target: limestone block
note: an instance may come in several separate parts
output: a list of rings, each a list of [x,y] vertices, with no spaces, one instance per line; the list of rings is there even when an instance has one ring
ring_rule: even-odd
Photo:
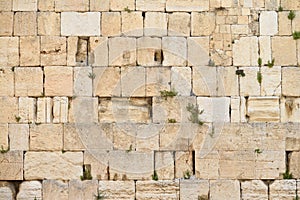
[[[203,96],[201,95],[210,96],[215,96],[217,93],[217,71],[215,67],[203,66],[199,67],[192,67],[192,79],[193,93],[198,96]]]
[[[58,35],[56,36],[60,35],[60,23],[61,23],[60,19],[60,15],[59,13],[49,12],[39,12],[38,15],[38,34],[41,35],[53,35],[51,36]]]
[[[246,67],[242,68],[239,68],[239,69],[244,71],[245,75],[244,77],[240,76],[239,78],[240,82],[240,95],[243,96],[259,96],[260,94],[260,86],[258,81],[257,80],[257,73],[259,70],[259,68],[257,67]],[[264,77],[263,78],[264,80]]]
[[[35,37],[31,36],[32,37],[20,37],[20,65],[23,66],[36,66],[40,65],[40,41],[39,37]]]
[[[278,34],[281,35],[290,35],[292,30],[292,25],[291,20],[288,19],[288,16],[289,12],[287,11],[281,11],[283,12],[278,12]]]
[[[187,40],[187,48],[188,52],[187,53],[188,65],[191,66],[204,66],[208,64],[209,60],[209,37],[189,37]]]
[[[68,183],[66,183],[60,180],[43,180],[42,184],[42,188],[43,200],[48,200],[57,199],[64,200],[68,200]]]
[[[264,11],[260,13],[260,20],[259,18],[260,25],[260,35],[274,35],[278,33],[278,21],[277,12],[275,11]]]
[[[83,156],[83,152],[67,152],[63,153],[60,151],[58,152],[29,152],[25,153],[24,166],[24,176],[26,180],[41,179],[57,179],[62,180],[79,179],[82,174]]]
[[[41,65],[45,66],[45,65],[49,66],[58,65],[66,65],[66,39],[65,37],[53,36],[42,36],[41,39]]]
[[[261,69],[262,78],[261,91],[261,95],[264,96],[280,96],[281,94],[281,67],[279,66],[275,66],[271,68],[263,67]]]
[[[78,150],[82,150],[82,151],[86,149],[84,143],[83,144],[83,139],[82,137],[84,132],[82,131],[86,129],[87,128],[83,125],[79,124],[77,125],[72,123],[68,123],[64,125],[63,130],[64,135],[63,140],[63,149],[68,151],[69,150],[73,150],[71,151]]]
[[[232,34],[245,35],[246,35],[250,32],[249,30],[249,26],[247,25],[237,25],[233,24],[235,25],[231,25],[231,30]]]
[[[270,36],[260,36],[259,39],[259,46],[260,52],[259,50],[260,54],[259,56],[262,60],[262,64],[266,64],[269,60],[270,63],[272,61],[271,50],[271,41]]]
[[[135,65],[136,63],[136,39],[132,38],[116,37],[114,38],[110,38],[109,41],[109,65],[112,66],[116,66]]]
[[[166,99],[163,97],[154,97],[153,100],[152,104],[153,108],[152,115],[153,113],[153,122],[156,123],[163,123],[168,121],[168,119],[175,119],[177,123],[178,122],[185,122],[183,123],[189,122],[188,118],[190,117],[190,113],[187,111],[186,107],[190,104],[196,105],[196,98],[194,97],[186,97],[177,96],[173,97],[169,97]]]
[[[230,108],[231,116],[231,123],[238,122],[242,121],[241,120],[240,104],[241,102],[240,97],[231,97],[230,103],[231,109]]]
[[[61,15],[61,34],[65,36],[99,36],[100,34],[100,13],[98,12],[87,12],[83,13],[73,12],[62,12]]]
[[[12,1],[14,0],[0,0],[0,10],[3,11],[11,11],[12,9]]]
[[[157,38],[147,37],[142,37],[137,39],[137,61],[138,65],[145,66],[156,66],[162,64],[163,58],[162,52],[161,49],[161,39]]]
[[[13,96],[14,94],[14,73],[10,67],[1,67],[0,70],[0,86],[1,84],[0,91],[0,96]]]
[[[0,142],[1,140],[0,144],[1,150],[11,149],[9,147],[9,140],[8,142],[9,138],[8,129],[8,124],[0,124],[1,129],[0,134],[0,140],[1,138]]]
[[[15,95],[18,96],[39,96],[44,93],[43,92],[43,72],[41,68],[35,67],[25,67],[19,68],[19,67],[15,69]]]
[[[1,12],[0,15],[0,35],[3,36],[10,36],[12,35],[13,27],[13,12]]]
[[[99,181],[99,188],[98,188],[101,193],[104,194],[105,198],[106,199],[110,200],[119,199],[134,199],[135,197],[135,182],[133,181]]]
[[[191,151],[187,152],[183,151],[176,151],[175,154],[175,178],[185,178],[186,173],[189,173],[192,177],[193,173],[193,152]]]
[[[191,17],[191,35],[194,36],[208,36],[212,34],[215,29],[215,14],[211,12],[204,13],[192,12]]]
[[[276,10],[280,5],[280,1],[278,0],[266,0],[265,4],[265,8],[268,10]]]
[[[123,150],[127,152],[128,153],[132,151],[136,152],[136,136],[137,132],[136,130],[137,126],[136,124],[128,123],[124,124],[118,123],[117,124],[113,126],[113,145],[115,150]],[[124,179],[123,177],[122,180]]]
[[[136,151],[143,152],[148,152],[154,150],[159,150],[159,132],[162,128],[163,125],[159,124],[139,124],[141,125],[137,125],[136,132]]]
[[[249,181],[241,182],[241,187],[242,199],[247,200],[268,200],[268,187],[263,181],[259,180],[251,180]]]
[[[68,120],[68,98],[66,97],[54,97],[53,100],[53,123],[66,123]]]
[[[109,11],[109,0],[90,0],[90,11]]]
[[[282,94],[285,96],[298,96],[300,95],[300,91],[298,87],[297,88],[298,84],[299,86],[300,80],[298,77],[300,76],[300,69],[296,67],[284,67],[286,68],[282,68]]]
[[[147,94],[145,94],[146,76],[146,71],[144,67],[136,67],[132,68],[128,67],[125,67],[121,68],[121,87],[122,97],[135,97],[135,96],[139,97],[143,97]]]
[[[143,19],[142,12],[122,12],[121,16],[122,18],[122,34],[124,34],[126,36],[137,36],[135,37],[143,36]]]
[[[300,15],[299,17],[300,12],[298,11],[296,11],[295,14],[296,15],[294,19],[292,21],[292,32],[298,31],[300,28]]]
[[[155,36],[159,37],[166,36],[167,34],[167,15],[166,13],[154,12],[147,12],[145,16],[144,25],[144,35],[147,36]]]
[[[38,1],[38,10],[43,11],[54,11],[55,9],[55,0],[48,0],[46,1]]]
[[[19,191],[16,199],[19,200],[35,199],[40,200],[42,199],[42,185],[40,181],[25,181],[21,183],[19,187]]]
[[[128,153],[124,151],[112,151],[111,153],[110,151],[109,165],[110,175],[111,177],[115,177],[119,180],[125,175],[126,179],[133,180],[147,180],[151,179],[151,175],[153,174],[154,168],[154,156],[153,152],[128,152]]]
[[[38,98],[37,101],[37,123],[50,123],[52,120],[52,106],[53,106],[51,98]]]
[[[136,10],[147,11],[165,11],[166,4],[166,0],[154,0],[150,1],[144,0],[136,0]]]
[[[165,66],[186,66],[187,64],[187,42],[185,38],[183,37],[163,37],[162,41],[163,57],[164,57],[163,64]]]
[[[16,122],[16,118],[18,115],[18,102],[17,98],[7,97],[0,97],[0,111],[1,109],[0,116],[0,123],[7,123]]]
[[[16,12],[14,16],[14,31],[13,31],[15,36],[33,36],[37,35],[37,27],[36,12]]]
[[[77,63],[76,62],[77,47],[78,43],[78,37],[68,37],[67,40],[67,66],[76,66]]]
[[[84,152],[84,165],[90,165],[91,167],[91,174],[94,179],[103,180],[107,180],[110,178],[109,175],[109,168],[108,166],[109,154],[107,150],[99,151],[101,150],[95,150],[97,151],[92,150],[88,150]]]
[[[37,0],[21,1],[23,0],[13,0],[13,11],[37,11]]]
[[[272,40],[272,57],[275,58],[275,65],[284,66],[291,65],[295,65],[297,64],[296,45],[296,41],[291,37],[273,37]],[[284,55],[283,53],[284,51]]]
[[[208,199],[209,191],[209,181],[207,180],[180,180],[180,199]]]
[[[9,127],[8,132],[10,140],[10,150],[18,150],[25,151],[29,150],[29,128],[28,124],[10,124]]]
[[[119,12],[103,12],[101,18],[101,32],[102,36],[120,36],[121,34],[121,16]]]
[[[110,10],[115,11],[124,11],[125,8],[128,8],[130,10],[135,10],[135,1],[133,0],[122,0],[124,1],[116,0],[110,0]]]
[[[161,96],[160,91],[164,91],[165,90],[169,91],[170,90],[170,86],[169,84],[171,81],[171,72],[170,68],[152,67],[150,68],[146,68],[146,96]]]
[[[186,13],[174,12],[176,13],[169,14],[168,17],[168,35],[171,36],[190,36],[190,14]]]
[[[220,167],[219,162],[219,156],[217,151],[210,151],[208,155],[202,156],[203,153],[200,151],[195,151],[196,158],[195,159],[195,168],[196,176],[197,178],[206,179],[218,179],[219,177],[219,171]]]
[[[285,124],[288,128],[288,132],[286,132],[286,143],[285,147],[286,151],[299,151],[300,149],[300,136],[298,132],[300,126],[299,126],[300,124],[296,123],[297,124],[287,123],[289,124]]]
[[[300,122],[300,98],[282,98],[280,99],[281,117],[281,122]]]
[[[81,199],[90,200],[94,200],[96,195],[98,195],[98,181],[96,180],[88,180],[84,181],[78,180],[71,180],[69,183],[69,199]]]
[[[1,37],[0,40],[0,65],[3,66],[18,66],[19,64],[19,38],[17,37]]]
[[[98,98],[86,97],[78,97],[74,99],[72,99],[71,104],[69,111],[69,122],[74,122],[78,123],[89,124],[93,123],[98,122]]]
[[[286,9],[289,10],[299,10],[300,8],[300,2],[296,2],[292,0],[284,0],[281,2],[281,6]]]
[[[217,70],[217,88],[218,88],[217,92],[218,96],[238,96],[239,91],[238,84],[238,77],[235,73],[237,69],[234,67],[218,67]]]
[[[89,63],[93,66],[101,66],[105,67],[108,66],[108,38],[104,37],[90,37],[89,42]]]
[[[36,100],[35,98],[21,97],[19,99],[19,112],[18,117],[20,117],[19,123],[20,122],[24,122],[26,123],[31,122],[31,123],[35,121],[36,109]]]
[[[293,152],[290,154],[289,163],[289,170],[291,174],[292,172],[293,178],[299,178],[300,176],[300,152]]]
[[[258,38],[256,37],[241,37],[240,40],[236,41],[235,42],[233,45],[233,65],[238,66],[257,66],[258,54]]]
[[[13,200],[15,199],[16,192],[14,187],[13,183],[5,182],[1,181],[3,182],[0,182],[0,199]]]
[[[228,122],[230,121],[229,112],[230,102],[230,98],[226,97],[197,97],[197,104],[199,108],[199,111],[203,110],[203,114],[199,115],[199,119],[205,122]]]
[[[44,84],[45,91],[45,95],[48,96],[72,96],[73,94],[73,68],[71,67],[54,66],[44,67],[45,81],[45,86]]]
[[[270,192],[269,199],[274,200],[284,200],[293,199],[296,195],[296,180],[276,180],[269,186],[270,188]]]
[[[194,0],[187,2],[183,0],[167,0],[166,5],[166,10],[169,11],[204,11],[208,11],[209,9],[209,0],[204,0],[200,1],[198,0]]]
[[[89,9],[89,0],[83,0],[79,2],[75,0],[55,0],[55,10],[56,12],[65,11],[88,11]]]
[[[155,170],[157,173],[159,179],[162,180],[170,180],[174,179],[174,159],[173,152],[163,151],[158,151],[156,152],[155,153]]]
[[[172,67],[171,70],[171,88],[175,90],[180,96],[190,96],[192,87],[191,84],[191,68],[187,67],[184,68],[180,67]]]
[[[179,181],[177,180],[174,181],[170,180],[166,180],[164,181],[137,181],[136,184],[136,199],[139,200],[143,199],[147,200],[154,199],[167,199],[172,200],[179,199]]]
[[[1,166],[0,179],[3,180],[14,180],[12,181],[19,180],[23,180],[23,152],[21,151],[9,151],[6,153],[0,154],[0,168]]]
[[[211,180],[210,183],[210,198],[211,200],[226,199],[239,200],[240,198],[240,185],[238,180]]]
[[[93,86],[92,81],[93,83],[93,80],[90,75],[91,74],[93,74],[92,69],[91,67],[75,67],[74,70],[74,95],[78,97],[79,96],[91,96],[92,94]]]
[[[279,122],[280,118],[279,113],[280,115],[279,104],[279,98],[277,97],[249,97],[247,105],[248,105],[247,110],[247,114],[249,117],[249,121],[252,122]]]

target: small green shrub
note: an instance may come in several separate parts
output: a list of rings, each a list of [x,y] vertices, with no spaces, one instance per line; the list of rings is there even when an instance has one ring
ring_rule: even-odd
[[[127,151],[126,149],[126,151],[127,153],[131,152],[133,150],[132,143]]]
[[[101,192],[99,191],[97,195],[95,195],[96,199],[96,200],[100,200],[105,199],[105,195]]]
[[[190,179],[191,175],[190,171],[188,170],[186,170],[183,174],[184,179]]]
[[[83,176],[80,176],[80,178],[82,181],[85,180],[92,180],[92,176],[90,170],[86,169],[85,170],[83,173]]]
[[[267,65],[270,69],[271,68],[274,66],[275,61],[274,57],[270,63],[269,59]]]
[[[7,149],[4,149],[3,145],[1,145],[1,149],[0,152],[1,154],[6,153],[10,150],[9,146]]]
[[[94,78],[95,80],[96,74],[94,73],[90,73],[89,72],[88,77],[93,80]]]
[[[290,11],[288,15],[288,19],[293,20],[296,16],[295,12],[294,11]]]
[[[152,176],[152,180],[158,181],[156,180],[158,180],[158,176],[156,170],[154,170],[154,172]]]
[[[293,34],[293,39],[296,40],[300,39],[300,31],[297,31],[293,32],[292,36]]]
[[[176,119],[171,119],[173,118],[169,119],[168,118],[168,123],[176,123],[177,122]]]
[[[199,119],[199,115],[200,115],[205,111],[203,110],[200,111],[197,105],[196,106],[192,104],[189,103],[187,107],[186,106],[187,111],[189,111],[191,115],[189,115],[191,116],[187,119],[193,123],[196,123],[200,125],[203,125],[203,122]]]
[[[292,173],[290,173],[288,169],[287,169],[285,173],[283,175],[283,179],[293,179],[293,177]]]
[[[260,71],[258,71],[257,74],[257,80],[260,85],[261,85],[262,81],[262,75]]]
[[[260,154],[262,153],[262,150],[258,149],[255,149],[255,153]]]
[[[16,122],[20,122],[21,118],[20,116],[15,116],[15,118]]]
[[[210,59],[208,63],[208,66],[215,66],[215,62],[214,61]]]
[[[125,9],[124,7],[124,11],[128,12],[129,13],[133,12],[128,8],[128,5]]]
[[[244,77],[245,75],[244,70],[238,69],[240,70],[236,70],[236,75]]]
[[[284,11],[283,10],[282,6],[279,6],[278,11],[280,12]]]
[[[258,64],[260,68],[262,65],[262,60],[259,56],[258,60]]]
[[[161,97],[165,97],[163,98],[167,99],[167,97],[173,97],[177,95],[178,94],[173,88],[171,91],[167,91],[167,90],[160,91]]]

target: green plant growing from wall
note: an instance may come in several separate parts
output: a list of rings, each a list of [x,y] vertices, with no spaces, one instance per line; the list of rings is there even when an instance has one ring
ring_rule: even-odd
[[[131,152],[133,149],[132,144],[128,147],[130,148],[126,150],[127,153]]]
[[[154,172],[152,176],[152,180],[158,181],[156,180],[158,180],[158,176],[156,170],[154,170]]]
[[[260,85],[261,85],[262,81],[262,75],[260,71],[258,71],[257,74],[257,80]]]
[[[187,171],[183,172],[183,175],[184,179],[190,179],[191,175],[191,172],[189,170],[185,170]]]
[[[9,145],[7,149],[4,149],[3,145],[1,145],[1,149],[0,152],[1,154],[6,153],[10,150]]]
[[[278,11],[281,12],[283,11],[283,7],[281,6],[279,6]]]
[[[161,97],[164,97],[166,99],[169,97],[173,97],[177,95],[178,93],[173,89],[172,89],[169,91],[165,90],[161,91],[160,92]]]
[[[293,177],[292,173],[290,173],[288,169],[287,169],[283,175],[283,179],[293,179]]]
[[[129,13],[133,12],[128,8],[128,5],[125,9],[124,7],[124,11],[128,12]]]
[[[243,77],[245,76],[244,70],[238,69],[240,70],[236,70],[236,75]]]
[[[16,122],[20,122],[21,118],[20,116],[15,116],[15,118]]]
[[[269,61],[268,59],[268,63],[265,65],[268,66],[270,68],[272,68],[274,66],[275,60],[273,57],[272,61]]]
[[[203,122],[199,119],[199,115],[200,115],[205,111],[203,110],[200,111],[197,105],[194,105],[192,104],[190,102],[186,108],[188,112],[189,110],[190,114],[190,117],[187,119],[193,123],[196,123],[200,125],[203,125]]]
[[[294,31],[292,35],[293,35],[293,39],[296,40],[300,39],[300,31]]]
[[[86,169],[85,170],[83,173],[83,176],[80,176],[80,178],[82,181],[85,180],[92,180],[92,176],[90,170]]]
[[[91,73],[91,71],[88,75],[89,78],[93,80],[94,78],[95,80],[96,74],[95,73]]]
[[[296,16],[295,12],[294,11],[290,11],[288,15],[288,19],[290,19],[292,21]]]
[[[258,60],[258,64],[260,68],[262,65],[262,60],[259,56]]]
[[[258,147],[257,150],[256,148],[254,152],[258,154],[261,154],[262,153],[262,149],[261,151]]]
[[[215,66],[215,62],[213,60],[209,59],[208,66]]]
[[[96,200],[100,200],[105,199],[105,194],[104,196],[103,192],[99,191],[97,195],[95,195],[96,199]]]
[[[168,123],[176,123],[177,122],[176,119],[170,118],[172,119],[168,119]]]

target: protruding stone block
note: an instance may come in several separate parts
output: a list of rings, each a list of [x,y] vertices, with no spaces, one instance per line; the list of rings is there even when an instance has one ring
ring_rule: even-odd
[[[279,122],[280,118],[279,113],[280,115],[279,104],[279,98],[277,97],[249,97],[247,105],[248,105],[247,110],[247,114],[249,117],[249,121],[252,122]]]
[[[135,65],[136,63],[136,39],[132,38],[114,37],[116,38],[110,38],[109,41],[109,66],[114,66]]]
[[[0,65],[3,66],[18,66],[19,64],[19,38],[17,37],[0,37]]]
[[[260,35],[274,35],[278,33],[278,21],[277,12],[275,11],[264,11],[260,13],[260,20],[259,18],[260,25]]]
[[[20,184],[19,191],[16,199],[19,200],[35,199],[40,200],[42,199],[42,186],[41,182],[37,181],[25,181]]]
[[[1,152],[0,157],[0,169],[1,167],[0,175],[0,179],[3,180],[14,180],[12,181],[19,180],[23,180],[23,152],[21,151],[9,151],[7,152],[2,154]]]
[[[163,37],[162,42],[162,46],[163,54],[164,58],[163,63],[164,66],[186,66],[187,64],[187,42],[185,38],[183,37]]]
[[[51,66],[66,65],[66,39],[65,37],[53,36],[42,36],[41,39],[41,65],[46,66]]]
[[[14,186],[13,183],[5,182],[0,182],[0,199],[10,200],[14,200],[15,199],[16,191]]]
[[[167,15],[166,13],[154,12],[147,12],[145,18],[144,23],[144,35],[147,36],[155,36],[159,37],[166,36],[167,34]]]

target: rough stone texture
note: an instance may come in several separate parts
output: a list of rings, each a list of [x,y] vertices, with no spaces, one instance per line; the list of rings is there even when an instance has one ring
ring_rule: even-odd
[[[162,64],[163,60],[163,57],[161,49],[161,39],[157,38],[147,37],[142,37],[137,39],[137,61],[138,65],[147,66],[156,66]]]
[[[122,12],[121,16],[122,20],[122,33],[126,36],[137,36],[135,37],[143,36],[143,19],[142,12]]]
[[[282,7],[286,8],[288,10],[299,10],[300,8],[300,2],[295,2],[292,0],[283,0],[281,3]]]
[[[19,43],[19,38],[17,37],[0,37],[0,65],[3,66],[14,66],[19,65],[19,47],[18,49]]]
[[[20,37],[20,65],[23,66],[36,66],[40,65],[40,41],[39,37]]]
[[[175,12],[177,13],[168,14],[168,35],[171,36],[190,36],[190,14],[186,13]]]
[[[274,35],[278,33],[278,23],[277,12],[273,11],[265,11],[261,13],[260,14],[260,21],[259,19],[260,25],[260,35]]]
[[[37,33],[37,27],[36,12],[16,12],[14,16],[14,31],[13,31],[15,36],[35,36]]]
[[[60,15],[59,13],[47,12],[39,12],[38,15],[38,34],[41,35],[55,35],[59,36],[61,31],[61,24]]]
[[[100,34],[100,13],[98,12],[77,13],[75,12],[62,12],[61,17],[61,34],[67,36],[99,36]]]
[[[180,199],[208,199],[209,197],[209,181],[207,180],[180,180]]]
[[[261,90],[261,95],[264,96],[280,96],[281,94],[281,79],[282,81],[281,72],[282,70],[280,66],[273,66],[271,69],[266,67],[262,67],[261,70],[262,77]]]
[[[43,200],[48,200],[57,199],[64,200],[68,200],[68,183],[64,183],[63,181],[57,180],[43,180],[42,184]]]
[[[87,0],[83,0],[79,2],[75,0],[63,0],[65,1],[58,0],[54,0],[55,10],[56,12],[63,11],[88,11],[89,9],[89,1]]]
[[[270,188],[270,192],[269,199],[274,200],[284,200],[293,199],[296,195],[296,180],[276,180],[269,186]]]
[[[0,10],[3,11],[11,11],[12,9],[12,1],[14,0],[0,0],[0,6],[1,4],[0,8],[2,8]]]
[[[146,68],[146,96],[161,96],[160,91],[164,91],[165,90],[169,91],[170,90],[171,74],[171,70],[168,68],[160,68],[152,67],[150,68]]]
[[[92,68],[88,67],[75,67],[74,70],[74,83],[73,81],[74,87],[74,91],[73,91],[75,96],[90,96],[92,95],[93,83],[92,85],[93,79],[89,77],[91,73],[93,75]]]
[[[89,63],[93,66],[99,66],[106,67],[108,64],[108,38],[104,37],[90,37],[89,44]]]
[[[188,65],[191,66],[204,66],[208,64],[209,60],[209,37],[189,37],[187,40],[187,57]]]
[[[298,178],[299,180],[300,176],[300,152],[292,152],[290,155],[289,166],[289,170],[291,174],[292,172],[293,178]]]
[[[0,123],[9,123],[16,122],[16,116],[18,116],[18,102],[17,98],[9,97],[0,97],[0,111],[1,109],[0,116]]]
[[[155,36],[159,37],[166,36],[167,34],[167,15],[166,13],[154,12],[147,12],[145,16],[144,25],[144,35],[147,36]]]
[[[215,14],[213,13],[202,13],[192,12],[191,17],[191,35],[194,36],[208,36],[212,34],[215,29]],[[198,2],[200,2],[199,0]]]
[[[0,179],[3,180],[23,180],[23,152],[21,151],[8,151],[8,152],[0,154],[0,169],[1,167],[0,175]]]
[[[260,36],[259,39],[259,46],[260,52],[259,50],[259,55],[262,60],[262,65],[268,62],[268,61],[271,62],[272,60],[271,51],[272,53],[271,42],[271,37],[269,36]]]
[[[279,28],[278,34],[281,35],[290,35],[291,33],[291,20],[288,19],[288,16],[289,12],[287,11],[282,11],[284,12],[279,12],[278,15],[278,26],[279,24],[278,28]]]
[[[121,92],[122,97],[141,97],[145,96],[146,75],[146,71],[144,67],[136,67],[134,68],[128,67],[124,68],[121,68]]]
[[[133,181],[100,181],[99,184],[99,191],[103,194],[105,199],[111,200],[118,199],[134,199],[135,197],[135,182]]]
[[[151,199],[171,199],[169,200],[175,199],[179,199],[179,182],[177,181],[137,181],[136,184],[136,198],[137,200],[144,199],[146,200]]]
[[[247,105],[248,105],[247,110],[247,114],[249,117],[249,121],[252,122],[279,122],[280,118],[279,99],[278,97],[249,97]]]
[[[280,100],[281,118],[281,122],[300,122],[300,98],[281,98]]]
[[[155,169],[160,180],[170,180],[174,179],[174,157],[173,152],[169,152],[167,151],[165,152],[155,152]]]
[[[236,40],[233,45],[233,64],[236,66],[257,66],[258,54],[258,38],[256,37],[241,37],[240,40]],[[275,56],[273,55],[273,57],[277,57]]]
[[[241,182],[241,187],[242,199],[247,200],[268,200],[268,187],[263,181],[259,180],[253,180],[249,181]]]
[[[14,200],[15,198],[16,191],[15,190],[13,183],[6,182],[2,182],[1,180],[0,185],[0,199],[10,200]]]
[[[37,111],[36,122],[39,123],[50,123],[52,119],[52,107],[53,107],[51,98],[38,98],[37,101]]]
[[[83,156],[83,152],[64,152],[66,153],[58,152],[25,152],[24,167],[24,176],[25,180],[48,179],[68,180],[73,179],[79,179],[82,174]],[[23,159],[23,154],[22,157]]]
[[[242,68],[239,68],[239,69],[244,71],[245,75],[244,77],[240,76],[239,78],[240,82],[240,95],[243,96],[259,96],[260,94],[260,86],[258,81],[257,80],[257,73],[259,70],[259,68],[257,67],[246,67]],[[264,77],[261,78],[264,79]]]
[[[190,96],[191,92],[191,72],[191,68],[173,67],[171,69],[171,88],[175,90],[180,96]]]
[[[114,66],[135,65],[136,61],[136,39],[132,38],[128,38],[117,37],[113,38],[109,38],[109,66]]]
[[[210,198],[211,200],[226,199],[239,200],[240,198],[240,185],[238,180],[213,180],[211,181],[210,182]]]
[[[1,84],[0,91],[0,96],[13,96],[14,94],[14,74],[11,68],[9,67],[1,67],[0,70],[0,86]]]
[[[96,180],[87,180],[83,181],[79,180],[71,180],[69,183],[69,199],[82,199],[89,200],[93,200],[96,198],[94,197],[98,195],[98,181]]]
[[[191,175],[193,174],[193,155],[192,151],[186,152],[187,151],[182,151],[180,152],[175,152],[175,177],[178,178],[189,178],[188,176],[188,172],[190,176]]]
[[[275,65],[284,66],[292,65],[296,65],[297,64],[296,45],[296,41],[291,37],[273,37],[272,40],[272,57],[275,58]],[[282,52],[284,52],[284,56],[282,56]]]
[[[150,1],[144,0],[136,0],[136,10],[147,11],[163,11],[165,10],[166,0],[154,0]]]
[[[29,125],[25,124],[10,124],[9,127],[8,132],[10,140],[10,150],[18,150],[25,151],[29,150]]]
[[[130,10],[135,10],[135,1],[133,0],[126,0],[122,1],[116,0],[110,0],[110,10],[115,11],[124,11],[124,8],[128,8]]]
[[[216,68],[207,66],[202,66],[198,67],[192,67],[192,77],[193,93],[198,96],[215,96],[217,93],[217,73]]]
[[[284,67],[286,68],[282,68],[282,94],[286,96],[300,96],[300,91],[297,85],[299,85],[300,79],[297,78],[295,78],[300,76],[300,68],[292,67]]]
[[[16,199],[19,200],[35,199],[40,200],[42,199],[42,186],[41,182],[37,181],[25,181],[20,184],[19,191]]]
[[[13,12],[1,12],[0,15],[0,35],[3,36],[10,36],[12,35],[13,27]]]
[[[109,0],[90,0],[90,11],[109,11]]]
[[[54,11],[55,9],[55,0],[49,0],[47,1],[38,1],[38,9],[41,11]]]
[[[65,37],[53,36],[42,36],[41,39],[41,65],[45,66],[66,65],[66,39]]]
[[[77,64],[76,61],[77,47],[79,38],[77,37],[68,37],[67,40],[67,66],[75,66]]]
[[[0,144],[1,150],[4,150],[9,149],[9,140],[8,142],[9,138],[8,129],[8,124],[0,124],[1,131],[0,133],[0,137],[1,141]]]
[[[165,66],[185,66],[187,63],[187,42],[185,38],[181,37],[163,37],[162,42],[162,48],[164,57],[163,64]]]
[[[209,10],[209,1],[207,0],[201,0],[203,1],[196,0],[192,0],[188,2],[187,2],[183,0],[167,0],[166,6],[166,10],[169,11],[205,11]]]
[[[235,73],[237,69],[234,67],[219,67],[217,70],[217,88],[218,88],[217,92],[218,96],[238,96],[239,90],[238,77]]]
[[[71,105],[69,111],[69,122],[75,122],[81,124],[89,124],[93,123],[98,122],[98,108],[97,110],[98,104],[98,100],[97,98],[87,97],[76,97],[78,98],[73,98],[70,105]]]
[[[119,12],[103,12],[101,18],[101,32],[102,36],[119,36],[121,33],[121,16]]]
[[[93,179],[104,180],[108,180],[110,177],[108,163],[109,158],[109,154],[107,150],[100,151],[98,150],[89,150],[84,152],[84,165],[91,165],[91,171],[90,171],[93,178]]]
[[[20,117],[19,122],[30,123],[34,122],[36,117],[35,118],[36,112],[36,99],[34,98],[23,97],[19,97],[19,112],[18,117]]]
[[[148,152],[154,150],[159,150],[159,132],[162,128],[162,125],[160,124],[140,124],[142,125],[138,125],[136,129],[136,142],[135,140],[136,146],[136,151],[144,152]]]

